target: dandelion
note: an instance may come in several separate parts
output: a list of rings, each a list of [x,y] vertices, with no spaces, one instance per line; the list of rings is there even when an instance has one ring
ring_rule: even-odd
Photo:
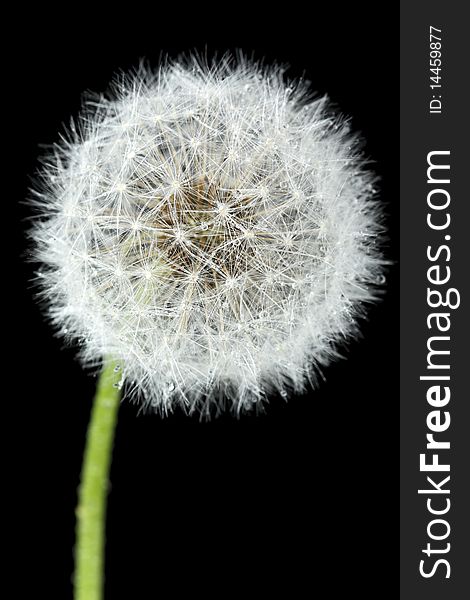
[[[43,265],[39,278],[51,321],[67,340],[78,340],[83,364],[92,366],[107,358],[115,370],[107,370],[107,380],[149,409],[165,414],[177,407],[207,415],[226,406],[237,413],[260,405],[273,392],[301,391],[338,353],[339,346],[358,332],[358,319],[364,315],[364,307],[376,297],[384,262],[377,247],[381,210],[358,138],[350,133],[348,122],[334,112],[327,98],[312,96],[305,81],[287,85],[281,69],[227,57],[209,66],[196,59],[166,64],[155,72],[143,68],[115,83],[110,99],[102,97],[88,101],[76,125],[47,160],[36,200],[40,216],[33,230],[37,258]]]
[[[301,390],[337,353],[337,345],[357,332],[357,317],[363,315],[364,303],[373,300],[383,264],[376,248],[380,207],[374,196],[374,178],[365,168],[356,136],[350,136],[348,124],[332,112],[326,97],[311,99],[303,82],[287,88],[279,68],[266,68],[243,60],[235,65],[227,59],[209,68],[192,59],[188,64],[168,64],[154,74],[141,68],[134,77],[121,79],[111,99],[88,102],[77,125],[46,163],[39,200],[41,219],[34,229],[38,258],[43,264],[41,283],[52,321],[67,339],[80,340],[83,363],[95,365],[104,357],[112,357],[122,365],[121,379],[131,397],[139,398],[145,407],[166,413],[178,405],[189,411],[210,412],[211,406],[227,402],[237,412],[258,404],[272,391]]]

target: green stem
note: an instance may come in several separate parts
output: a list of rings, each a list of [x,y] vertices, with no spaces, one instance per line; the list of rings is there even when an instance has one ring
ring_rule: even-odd
[[[104,558],[106,503],[109,473],[114,434],[120,398],[118,383],[121,379],[120,368],[112,361],[105,364],[98,383],[88,430],[80,483],[78,492],[79,498],[77,512],[74,583],[75,600],[102,600],[104,585]]]

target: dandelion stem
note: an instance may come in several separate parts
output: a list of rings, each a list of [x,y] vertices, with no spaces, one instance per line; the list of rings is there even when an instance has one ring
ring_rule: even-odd
[[[114,434],[120,398],[118,383],[121,378],[117,364],[111,361],[105,364],[98,383],[87,434],[87,439],[82,468],[77,515],[74,582],[75,600],[103,600],[106,501],[108,489],[108,481]]]

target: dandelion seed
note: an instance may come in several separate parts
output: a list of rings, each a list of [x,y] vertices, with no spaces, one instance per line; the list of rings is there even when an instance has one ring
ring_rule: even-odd
[[[383,283],[383,262],[376,240],[381,231],[380,204],[374,187],[375,177],[365,169],[359,141],[333,112],[325,97],[308,100],[304,83],[288,87],[277,67],[268,68],[243,60],[236,63],[225,58],[218,66],[205,66],[192,59],[185,64],[169,63],[154,73],[143,70],[118,84],[109,100],[102,100],[96,108],[46,164],[39,219],[32,233],[37,245],[36,257],[45,264],[40,282],[52,321],[66,338],[79,340],[83,362],[93,364],[103,356],[114,356],[121,366],[122,380],[145,405],[165,413],[178,405],[190,411],[207,410],[223,395],[237,412],[264,400],[270,391],[301,390],[337,353],[337,344],[356,334],[358,318],[364,315],[364,304],[375,299],[377,286]]]

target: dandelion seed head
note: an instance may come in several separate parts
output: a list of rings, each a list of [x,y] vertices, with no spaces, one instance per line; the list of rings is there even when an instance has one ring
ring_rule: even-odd
[[[85,364],[95,365],[103,356],[118,359],[127,389],[147,407],[165,413],[177,406],[207,414],[227,404],[237,413],[261,403],[272,392],[301,391],[309,380],[314,384],[317,371],[338,355],[338,345],[355,334],[366,303],[374,300],[384,264],[377,241],[381,230],[380,207],[373,188],[375,177],[365,167],[358,139],[349,133],[349,126],[333,112],[326,97],[311,97],[305,83],[287,86],[280,69],[225,57],[218,64],[206,65],[193,58],[182,64],[169,62],[154,72],[144,68],[120,81],[110,96],[86,105],[76,127],[47,160],[37,198],[39,216],[33,229],[37,259],[43,263],[40,284],[52,322],[66,339],[81,340],[80,355]]]

